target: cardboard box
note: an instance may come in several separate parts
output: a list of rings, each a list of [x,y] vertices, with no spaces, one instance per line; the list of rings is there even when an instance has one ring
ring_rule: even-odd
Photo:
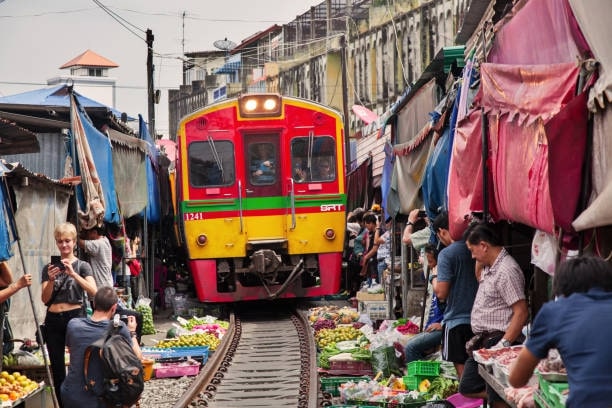
[[[362,301],[381,301],[385,300],[385,294],[383,293],[376,293],[376,294],[359,291],[356,294],[356,296],[357,300]]]
[[[383,320],[388,319],[388,301],[385,300],[381,301],[359,301],[359,312],[362,313],[367,314],[371,320]]]

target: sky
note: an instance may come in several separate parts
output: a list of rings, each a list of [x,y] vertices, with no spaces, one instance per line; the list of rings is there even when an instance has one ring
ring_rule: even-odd
[[[146,55],[145,31],[151,29],[154,36],[154,87],[161,90],[161,99],[155,110],[156,132],[168,136],[168,89],[177,89],[182,81],[181,61],[177,58],[185,52],[216,50],[213,41],[226,38],[238,44],[246,38],[275,24],[286,24],[325,0],[177,0],[171,1],[143,0],[0,0],[0,96],[7,96],[46,87],[47,79],[69,74],[69,70],[59,70],[60,66],[89,49],[119,65],[108,74],[116,79],[116,108],[135,118],[139,113],[147,120]],[[117,20],[104,11],[104,7],[116,14]]]

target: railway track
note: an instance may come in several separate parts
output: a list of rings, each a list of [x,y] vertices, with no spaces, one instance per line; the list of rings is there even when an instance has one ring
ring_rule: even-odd
[[[262,306],[249,304],[247,308],[238,308],[230,314],[230,326],[222,342],[195,379],[190,378],[151,380],[148,385],[159,391],[146,390],[141,401],[141,407],[155,406],[162,407],[221,407],[225,408],[272,407],[296,407],[313,408],[318,406],[319,387],[316,369],[316,349],[305,314],[293,306],[281,302]],[[175,396],[170,395],[173,389],[177,389]]]

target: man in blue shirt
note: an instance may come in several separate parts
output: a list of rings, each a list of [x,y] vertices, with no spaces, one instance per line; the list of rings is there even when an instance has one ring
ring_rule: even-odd
[[[97,398],[96,393],[101,393],[104,378],[101,361],[98,356],[92,355],[89,367],[91,373],[90,377],[98,379],[93,391],[85,390],[84,369],[84,357],[86,348],[106,334],[116,311],[118,299],[113,288],[106,286],[98,289],[94,298],[94,311],[91,317],[71,319],[68,323],[66,337],[66,345],[70,351],[70,363],[66,377],[61,386],[62,407],[67,408],[104,408],[105,404]],[[142,357],[136,334],[136,320],[134,316],[128,316],[127,328],[121,321],[120,334],[130,341],[137,356]]]
[[[475,262],[464,240],[453,241],[449,231],[448,213],[444,211],[435,218],[432,227],[438,238],[446,247],[440,251],[438,258],[438,274],[432,281],[436,295],[439,301],[446,303],[443,322],[444,330],[442,356],[444,360],[453,362],[459,379],[463,373],[464,364],[468,357],[464,344],[473,336],[470,323],[471,311],[478,288],[478,283],[475,276]]]
[[[514,387],[522,387],[527,383],[539,361],[547,357],[550,348],[557,348],[566,368],[570,392],[566,404],[567,408],[578,407],[600,408],[612,406],[612,352],[610,346],[612,335],[612,264],[600,258],[590,257],[582,257],[568,260],[560,264],[555,274],[553,285],[553,293],[559,299],[544,304],[536,316],[528,339],[516,362],[512,367],[509,376],[509,382]]]

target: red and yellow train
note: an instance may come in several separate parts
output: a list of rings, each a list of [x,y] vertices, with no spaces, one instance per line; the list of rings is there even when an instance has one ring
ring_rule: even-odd
[[[340,287],[342,254],[346,222],[345,208],[344,135],[342,117],[337,111],[311,101],[272,94],[247,94],[208,106],[183,118],[179,125],[177,141],[176,195],[179,239],[186,250],[187,262],[199,300],[203,302],[230,302],[280,298],[315,297],[337,293]]]

